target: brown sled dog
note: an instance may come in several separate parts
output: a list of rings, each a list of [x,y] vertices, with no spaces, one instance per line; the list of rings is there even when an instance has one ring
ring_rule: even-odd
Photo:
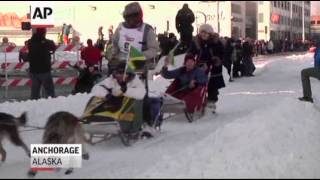
[[[42,139],[42,143],[45,144],[80,144],[84,145],[82,146],[83,156],[82,154],[83,159],[87,160],[89,159],[89,155],[85,150],[84,144],[89,142],[88,141],[85,137],[85,134],[80,122],[79,118],[76,117],[70,113],[66,112],[57,112],[50,116],[45,126],[44,134]],[[30,176],[35,176],[37,172],[30,170],[28,174]],[[65,172],[66,176],[67,174],[71,174],[73,171],[72,167]]]
[[[20,137],[18,129],[19,126],[21,126],[25,125],[27,121],[26,114],[27,113],[24,113],[19,117],[18,118],[13,116],[9,114],[4,113],[0,113],[0,149],[1,161],[4,162],[5,162],[6,158],[6,154],[7,154],[2,144],[2,141],[6,138],[7,138],[14,144],[23,148],[29,157],[30,157],[30,153],[29,149]]]

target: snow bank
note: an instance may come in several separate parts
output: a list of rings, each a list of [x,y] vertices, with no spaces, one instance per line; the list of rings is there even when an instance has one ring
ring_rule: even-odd
[[[43,126],[46,122],[48,117],[52,114],[59,111],[66,111],[71,113],[77,116],[81,116],[87,103],[91,96],[88,94],[78,94],[73,96],[71,95],[67,97],[59,97],[51,99],[30,100],[22,102],[16,103],[18,102],[7,102],[0,104],[0,112],[4,112],[12,114],[16,116],[20,115],[23,111],[28,113],[29,122],[27,123],[34,125]]]
[[[313,58],[314,54],[315,53],[305,53],[307,54],[292,55],[287,56],[284,58],[297,61],[305,61],[306,59]]]
[[[237,119],[216,131],[206,138],[193,146],[186,149],[181,149],[181,153],[177,154],[167,155],[159,162],[140,177],[165,178],[236,178],[320,178],[320,143],[319,139],[320,135],[320,112],[315,109],[312,104],[298,102],[294,99],[286,99],[277,105],[261,110],[254,111],[243,119]]]

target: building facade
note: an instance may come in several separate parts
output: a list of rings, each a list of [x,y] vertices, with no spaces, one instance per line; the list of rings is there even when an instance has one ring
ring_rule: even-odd
[[[290,40],[303,39],[310,39],[310,24],[311,20],[310,11],[310,1],[258,1],[258,39],[268,40],[270,39],[275,40],[286,39]],[[304,21],[304,26],[302,25]]]
[[[314,39],[319,39],[320,37],[320,16],[318,15],[316,16],[311,16],[311,38]]]

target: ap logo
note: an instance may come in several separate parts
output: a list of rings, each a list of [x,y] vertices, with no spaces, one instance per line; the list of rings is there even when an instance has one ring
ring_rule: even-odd
[[[48,1],[41,2],[37,1],[39,2],[32,2],[30,9],[31,21],[31,26],[34,27],[53,27],[54,25],[54,14],[53,3]]]

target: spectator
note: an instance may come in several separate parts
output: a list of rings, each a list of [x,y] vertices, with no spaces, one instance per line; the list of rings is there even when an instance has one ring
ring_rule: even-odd
[[[246,38],[246,39],[243,45],[243,56],[244,70],[245,68],[244,75],[247,76],[254,76],[253,73],[255,70],[255,66],[254,66],[252,58],[254,54],[253,50],[253,46],[250,40],[250,38]]]
[[[240,77],[239,73],[240,71],[241,75],[243,75],[242,60],[242,47],[241,40],[236,40],[235,42],[235,46],[234,50],[235,54],[235,58],[233,65],[234,63],[233,72],[233,77],[236,78]]]
[[[113,31],[113,26],[110,26],[108,30],[108,34],[109,38],[107,45],[107,47],[112,44],[113,34],[114,34]]]
[[[28,41],[25,41],[24,43],[24,47],[21,48],[19,52],[19,63],[25,62],[29,61],[27,60],[28,56]]]
[[[65,45],[69,44],[69,37],[71,30],[72,26],[70,23],[69,25],[65,25],[63,32],[63,40]]]
[[[312,77],[316,78],[320,80],[320,42],[318,42],[316,47],[316,51],[314,55],[314,67],[303,69],[301,72],[301,76],[303,91],[303,97],[300,97],[299,100],[313,103],[312,92],[311,90],[310,77]]]
[[[267,45],[267,50],[268,54],[272,54],[274,50],[274,45],[272,40],[270,39]]]
[[[64,22],[61,29],[61,32],[58,33],[58,41],[57,41],[59,45],[62,44],[63,44],[64,40],[64,31],[66,27],[66,25]]]
[[[63,38],[61,33],[58,33],[57,36],[57,44],[59,45],[63,44]]]
[[[180,33],[180,37],[181,43],[182,43],[187,46],[191,43],[193,35],[192,37],[192,34],[194,29],[192,25],[192,24],[195,20],[195,18],[194,14],[190,8],[189,10],[188,4],[184,4],[182,8],[182,9],[179,10],[176,16],[176,28],[178,33]]]
[[[86,66],[91,67],[89,66],[101,65],[102,58],[100,49],[97,48],[93,46],[92,41],[93,40],[89,39],[87,41],[87,47],[84,48],[81,52],[81,60],[82,58],[85,62]]]
[[[224,47],[225,48],[224,51],[223,66],[227,69],[229,76],[229,82],[232,82],[233,81],[232,76],[232,63],[233,65],[232,57],[234,49],[233,42],[234,42],[233,39],[229,38],[226,41],[226,43]]]
[[[30,76],[32,81],[31,94],[31,99],[40,99],[40,91],[42,85],[46,91],[46,96],[55,97],[54,87],[53,80],[51,73],[51,54],[57,49],[53,41],[46,39],[46,28],[37,28],[35,32],[32,36],[28,41],[27,44],[29,52],[28,56],[28,60],[30,65]]]
[[[1,46],[5,46],[9,44],[9,40],[8,37],[3,37],[2,40]]]
[[[194,38],[190,48],[189,53],[193,54],[197,59],[197,65],[202,67],[208,74],[211,69],[211,77],[209,78],[208,89],[208,107],[213,109],[213,112],[215,112],[216,106],[216,102],[218,101],[219,89],[225,87],[225,83],[223,77],[222,71],[223,67],[222,68],[222,63],[224,48],[222,44],[219,39],[219,34],[214,34],[212,26],[208,24],[205,24],[200,26],[199,30],[199,34]]]
[[[3,37],[2,39],[2,43],[0,45],[0,49],[1,49],[8,46],[16,46],[14,43],[10,42],[9,41],[8,37]]]
[[[159,59],[160,58],[163,56],[164,56],[168,55],[171,49],[169,47],[169,42],[168,37],[167,37],[163,34],[158,34],[158,40],[160,49],[161,53],[160,51],[160,55]]]
[[[100,28],[99,26],[98,34],[98,38],[95,44],[95,47],[99,49],[100,49],[100,51],[101,53],[105,51],[104,50],[106,42],[104,39],[104,35],[102,31],[103,29],[102,25]]]

